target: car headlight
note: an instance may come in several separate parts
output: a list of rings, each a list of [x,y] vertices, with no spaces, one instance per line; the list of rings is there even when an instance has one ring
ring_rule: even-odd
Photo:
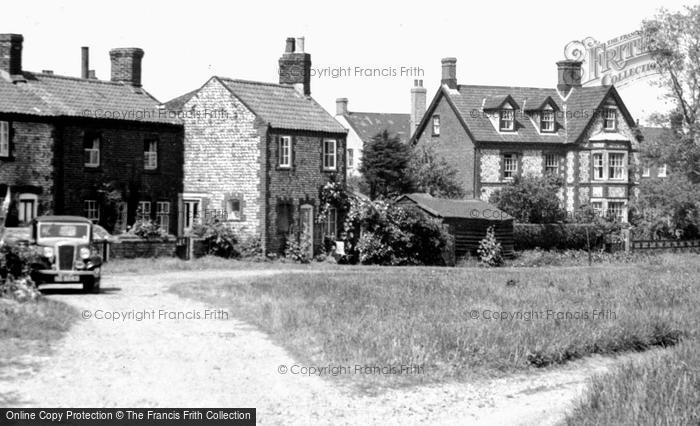
[[[83,248],[80,248],[80,256],[82,259],[86,259],[89,258],[91,253],[89,248],[85,247],[81,247]]]
[[[54,251],[53,247],[48,247],[48,246],[43,248],[43,256],[48,258],[52,258],[54,255]]]

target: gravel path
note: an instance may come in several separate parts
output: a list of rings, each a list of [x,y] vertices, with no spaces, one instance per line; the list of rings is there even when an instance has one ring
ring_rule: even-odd
[[[334,385],[331,380],[278,373],[278,366],[293,363],[292,357],[255,328],[232,317],[228,319],[163,319],[133,320],[80,319],[50,357],[26,359],[27,364],[40,364],[38,371],[17,367],[0,375],[0,394],[8,395],[18,402],[12,406],[48,407],[257,407],[259,424],[538,424],[556,424],[582,391],[588,377],[607,370],[617,360],[595,357],[560,368],[485,382],[468,384],[447,384],[389,391],[378,396],[357,395]],[[294,271],[192,271],[143,276],[103,277],[103,294],[91,295],[64,288],[48,292],[52,297],[99,316],[100,312],[159,311],[213,313],[219,308],[179,297],[166,291],[172,283],[219,278],[290,273]]]

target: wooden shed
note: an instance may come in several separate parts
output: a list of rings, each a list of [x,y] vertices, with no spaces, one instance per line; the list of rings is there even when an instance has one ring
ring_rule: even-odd
[[[500,242],[504,256],[510,257],[514,256],[513,217],[486,202],[476,199],[456,200],[437,198],[425,193],[404,194],[395,201],[404,208],[419,208],[430,216],[442,219],[444,224],[448,225],[449,231],[455,241],[455,255],[458,259],[467,253],[475,254],[480,242],[486,235],[487,230],[492,224],[495,228],[496,239]]]

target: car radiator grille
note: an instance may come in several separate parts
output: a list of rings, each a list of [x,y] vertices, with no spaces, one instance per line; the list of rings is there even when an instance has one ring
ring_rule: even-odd
[[[74,246],[67,245],[69,246],[59,246],[58,249],[57,263],[60,270],[73,270],[74,252]]]

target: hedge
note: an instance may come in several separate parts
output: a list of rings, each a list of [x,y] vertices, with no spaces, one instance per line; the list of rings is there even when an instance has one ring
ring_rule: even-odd
[[[604,247],[606,240],[606,230],[595,225],[562,223],[543,224],[514,223],[514,242],[515,250],[525,250],[537,248],[546,249],[565,249],[584,250],[588,248],[586,230],[588,227],[591,246],[591,248],[600,248]]]

